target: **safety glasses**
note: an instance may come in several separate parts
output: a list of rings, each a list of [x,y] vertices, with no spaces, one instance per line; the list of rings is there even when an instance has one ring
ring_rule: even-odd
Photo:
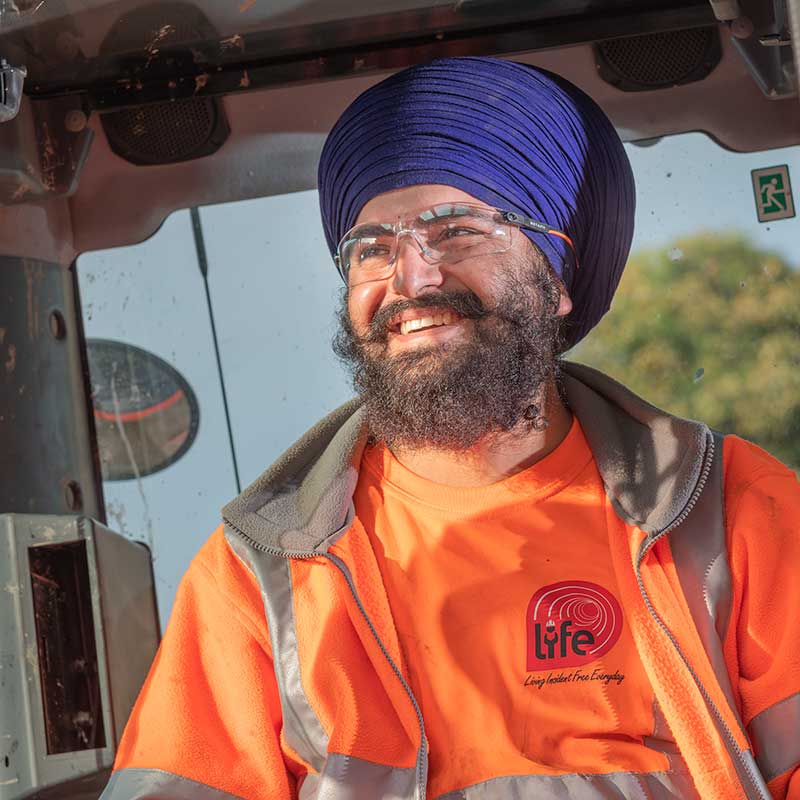
[[[407,237],[413,241],[425,261],[430,264],[454,264],[471,259],[499,254],[511,249],[520,228],[559,237],[566,241],[571,248],[577,268],[578,261],[572,241],[565,233],[546,224],[515,212],[462,203],[449,203],[436,206],[414,216],[391,223],[367,223],[355,226],[340,241],[334,260],[341,276],[349,287],[386,279],[394,273],[401,237]]]

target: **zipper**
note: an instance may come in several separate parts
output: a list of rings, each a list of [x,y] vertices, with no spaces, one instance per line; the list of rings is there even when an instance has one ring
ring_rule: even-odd
[[[224,523],[229,526],[249,545],[255,549],[269,554],[274,556],[286,558],[308,559],[320,556],[321,554],[317,552],[298,553],[292,552],[290,556],[285,551],[270,547],[262,544],[246,534],[242,529],[223,516]]]
[[[293,553],[289,555],[284,551],[264,545],[250,537],[236,525],[228,520],[223,520],[249,545],[257,550],[279,557],[305,560],[321,556],[331,561],[342,574],[361,613],[382,652],[404,689],[412,703],[420,729],[421,741],[418,753],[416,770],[417,800],[425,800],[427,780],[427,743],[421,710],[414,694],[380,638],[360,599],[350,572],[345,563],[336,556],[328,553],[310,552]]]
[[[731,731],[718,708],[711,698],[699,677],[680,647],[674,635],[655,609],[645,587],[641,574],[641,566],[644,559],[656,543],[684,522],[696,505],[709,477],[713,463],[715,448],[714,436],[709,433],[703,465],[695,490],[683,511],[665,528],[643,541],[637,556],[635,571],[638,586],[648,611],[668,638],[689,672],[717,723],[717,728],[722,731],[726,747],[737,770],[737,776],[745,798],[751,798],[741,779],[741,772],[748,776],[759,800],[769,800],[769,795],[765,794],[760,781],[742,755]]]
[[[421,741],[418,753],[416,770],[417,796],[418,800],[425,800],[426,796],[427,772],[427,743],[423,719],[420,707],[410,687],[380,638],[362,603],[358,594],[351,574],[346,564],[338,557],[329,553],[323,555],[331,561],[342,574],[361,613],[381,650],[411,701],[416,715],[420,731]]]

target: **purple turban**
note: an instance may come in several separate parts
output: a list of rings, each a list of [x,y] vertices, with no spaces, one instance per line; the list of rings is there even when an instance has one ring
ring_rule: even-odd
[[[443,184],[456,187],[495,207],[520,212],[566,232],[575,245],[581,267],[576,269],[568,244],[554,235],[522,231],[541,249],[569,291],[574,307],[567,321],[566,342],[569,348],[586,335],[608,310],[625,265],[633,235],[635,188],[629,161],[615,129],[598,105],[582,91],[556,74],[531,66],[497,58],[446,58],[401,71],[363,92],[343,113],[324,144],[318,175],[321,214],[327,242],[332,253],[367,201],[386,191],[417,184]]]

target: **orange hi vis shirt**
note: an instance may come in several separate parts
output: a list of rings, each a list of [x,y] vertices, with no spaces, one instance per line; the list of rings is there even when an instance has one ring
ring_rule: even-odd
[[[800,800],[800,486],[793,472],[753,445],[663,413],[604,375],[581,365],[564,364],[564,388],[577,422],[560,448],[531,468],[491,488],[442,490],[403,470],[385,450],[368,448],[365,411],[351,402],[322,420],[223,511],[225,522],[199,551],[181,583],[161,647],[128,722],[103,800],[162,800],[192,797],[219,800],[470,800],[700,797],[704,800]]]
[[[372,542],[395,623],[407,674],[424,717],[430,746],[428,784],[433,797],[501,775],[636,772],[662,771],[665,751],[672,753],[670,767],[686,776],[679,784],[681,798],[696,796],[673,742],[649,740],[654,730],[654,694],[625,621],[609,546],[609,536],[624,536],[624,523],[607,511],[609,501],[577,417],[559,447],[535,465],[500,482],[479,488],[451,487],[431,482],[406,469],[384,445],[367,448],[354,498],[356,513]]]

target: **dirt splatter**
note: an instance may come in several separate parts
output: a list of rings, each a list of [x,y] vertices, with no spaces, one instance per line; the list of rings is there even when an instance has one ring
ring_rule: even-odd
[[[33,340],[38,337],[40,330],[39,308],[35,300],[36,293],[43,278],[43,273],[42,266],[25,259],[23,262],[23,267],[26,280],[26,300],[27,322],[28,333],[29,339]]]
[[[17,356],[16,346],[13,344],[9,344],[8,349],[8,357],[4,364],[5,369],[8,374],[13,373],[16,367]]]
[[[28,193],[32,191],[30,187],[26,184],[20,184],[17,188],[12,195],[12,200],[18,200],[25,196]]]
[[[232,35],[219,41],[223,50],[236,49],[243,51],[244,49],[244,41],[241,35],[237,34]]]
[[[56,139],[52,136],[47,122],[42,122],[40,139],[41,147],[41,161],[42,183],[47,191],[54,191],[56,187],[56,171],[65,164],[65,157],[58,152]]]
[[[239,84],[240,87],[245,88],[249,87],[251,82],[249,75],[247,70],[244,70],[241,78]]]
[[[160,45],[168,38],[176,32],[175,26],[170,24],[166,24],[159,29],[149,43],[145,46],[145,50],[148,54],[147,65],[149,65],[150,61],[157,56],[160,50]]]

